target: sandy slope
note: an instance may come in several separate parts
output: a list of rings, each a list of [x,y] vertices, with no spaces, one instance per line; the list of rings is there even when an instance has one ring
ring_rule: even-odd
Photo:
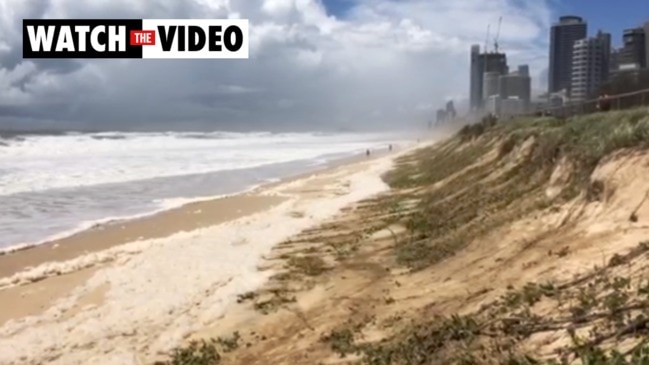
[[[369,202],[338,217],[318,230],[303,233],[295,239],[277,247],[271,260],[277,268],[287,268],[285,257],[315,254],[326,259],[330,269],[318,275],[296,275],[274,280],[262,296],[228,308],[228,316],[198,332],[197,338],[229,336],[236,331],[241,335],[240,348],[225,357],[225,364],[342,364],[354,359],[353,354],[341,359],[322,338],[334,330],[354,327],[356,342],[374,341],[393,333],[411,321],[420,322],[438,314],[469,313],[498,298],[509,286],[520,287],[529,282],[569,280],[592,269],[594,265],[605,266],[614,254],[624,254],[649,237],[649,203],[646,199],[649,190],[649,153],[623,153],[611,157],[594,172],[592,178],[603,182],[605,189],[601,201],[585,201],[581,199],[565,205],[520,218],[477,239],[457,254],[422,271],[410,272],[395,264],[393,233],[399,234],[404,228],[397,226],[382,229],[379,220],[387,215],[377,205]],[[568,340],[565,331],[543,333],[528,340],[526,346],[541,354],[546,354]],[[330,248],[350,238],[335,239],[346,232],[365,231],[360,237],[358,251],[344,260],[335,261]],[[259,303],[276,288],[287,290],[297,300],[284,302],[269,314],[260,313],[251,303]],[[552,309],[540,307],[539,313],[553,314]],[[639,264],[646,269],[647,263],[645,257]],[[633,212],[638,220],[628,219]]]

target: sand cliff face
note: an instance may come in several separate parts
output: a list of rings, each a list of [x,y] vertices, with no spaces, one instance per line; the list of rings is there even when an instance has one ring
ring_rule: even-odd
[[[611,364],[610,348],[628,356],[639,352],[647,331],[649,304],[646,294],[649,241],[649,152],[649,117],[646,111],[611,114],[608,121],[581,126],[582,119],[563,124],[552,121],[527,121],[528,125],[500,126],[469,138],[458,137],[398,160],[397,168],[385,177],[393,189],[344,212],[331,222],[276,246],[269,262],[279,270],[265,289],[240,297],[240,305],[230,309],[226,317],[196,334],[194,338],[229,338],[238,333],[236,350],[217,344],[224,364],[307,364],[330,363],[387,364],[450,364],[461,360],[468,364],[530,363],[528,358]],[[637,128],[632,142],[606,137],[631,124]]]

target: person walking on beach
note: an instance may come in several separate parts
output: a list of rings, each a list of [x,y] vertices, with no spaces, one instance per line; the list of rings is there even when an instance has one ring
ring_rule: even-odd
[[[389,147],[389,151],[392,151],[392,144],[390,144]]]
[[[370,151],[368,148],[366,151],[366,156],[369,157],[370,155]]]

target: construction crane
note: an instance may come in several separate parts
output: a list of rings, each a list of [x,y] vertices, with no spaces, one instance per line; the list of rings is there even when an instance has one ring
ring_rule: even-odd
[[[487,29],[485,42],[484,51],[485,54],[488,53],[488,46],[490,31],[490,24],[488,24]]]
[[[494,39],[494,53],[498,54],[499,45],[498,43],[501,26],[502,20],[502,16],[500,16],[499,19],[496,35]]]

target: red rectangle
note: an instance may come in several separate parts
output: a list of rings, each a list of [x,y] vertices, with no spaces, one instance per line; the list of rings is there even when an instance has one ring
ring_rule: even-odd
[[[155,45],[155,30],[130,30],[130,45],[134,46]]]

